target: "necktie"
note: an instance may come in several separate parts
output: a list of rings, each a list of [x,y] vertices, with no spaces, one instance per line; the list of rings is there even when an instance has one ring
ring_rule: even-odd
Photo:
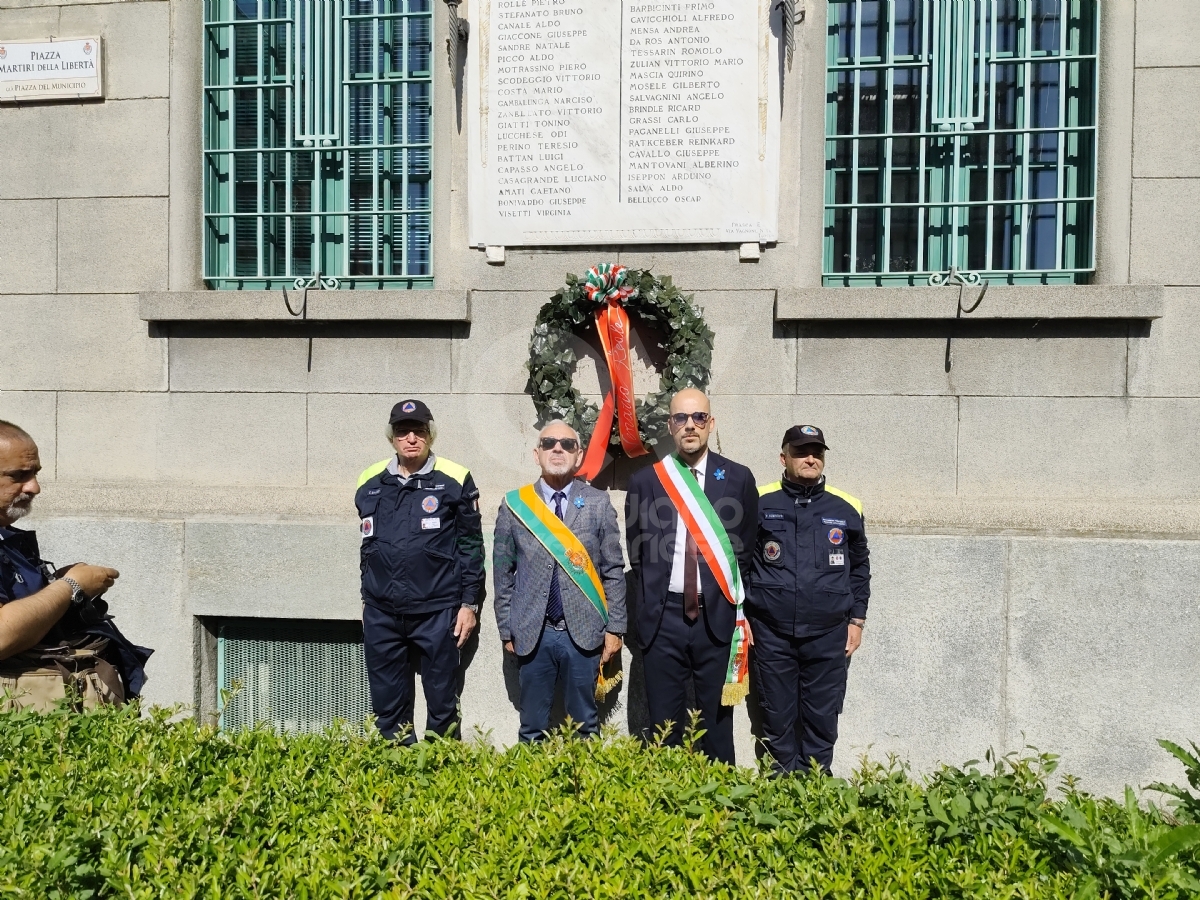
[[[698,596],[698,582],[699,578],[698,563],[698,546],[690,530],[685,527],[685,552],[684,575],[684,615],[690,621],[696,621],[699,615]],[[694,478],[698,479],[698,473],[695,468],[688,469]]]
[[[546,618],[550,621],[556,623],[564,618],[559,579],[559,566],[555,564],[552,574],[546,611]],[[562,503],[565,499],[565,493],[560,491],[553,494],[554,510],[556,515],[561,521],[564,517]]]

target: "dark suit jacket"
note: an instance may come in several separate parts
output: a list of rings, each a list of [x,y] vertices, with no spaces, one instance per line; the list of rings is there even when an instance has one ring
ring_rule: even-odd
[[[675,544],[678,515],[652,467],[647,467],[636,472],[629,480],[625,507],[627,548],[633,575],[632,581],[638,642],[643,649],[649,646],[657,634],[665,605]],[[724,525],[738,561],[743,584],[748,584],[758,525],[758,491],[750,469],[709,450],[704,491]],[[723,595],[702,554],[699,561],[700,583],[706,621],[715,638],[725,641],[731,640],[736,619],[735,608]],[[724,478],[716,478],[717,469],[723,470]]]

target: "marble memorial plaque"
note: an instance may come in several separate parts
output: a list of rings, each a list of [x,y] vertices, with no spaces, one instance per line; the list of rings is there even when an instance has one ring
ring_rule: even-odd
[[[776,240],[779,160],[779,20],[770,0],[681,0],[672,3],[635,0],[472,0],[470,11],[473,24],[466,74],[469,150],[470,243],[476,247],[635,243],[744,243]]]
[[[73,39],[37,41],[6,41],[0,38],[0,102],[33,102],[103,98],[101,41],[97,36]]]

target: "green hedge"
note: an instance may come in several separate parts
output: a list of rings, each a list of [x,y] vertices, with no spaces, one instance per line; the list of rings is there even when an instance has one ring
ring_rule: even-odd
[[[685,749],[647,749],[629,738],[585,742],[557,737],[544,745],[497,752],[483,742],[442,741],[407,749],[346,734],[282,737],[264,730],[230,734],[128,710],[95,714],[0,715],[0,897],[436,897],[477,898],[724,897],[955,898],[1179,897],[1200,895],[1200,803],[1183,789],[1172,812],[1089,797],[1070,788],[1052,798],[1045,784],[1054,758],[1040,755],[941,772],[917,783],[900,767],[865,764],[851,781],[820,777],[771,779],[706,761]],[[1200,780],[1200,761],[1176,747],[1194,780]]]

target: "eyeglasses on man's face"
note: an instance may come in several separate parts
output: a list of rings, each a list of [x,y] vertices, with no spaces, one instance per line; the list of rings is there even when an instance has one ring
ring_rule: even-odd
[[[429,433],[428,427],[422,425],[412,425],[402,426],[396,425],[393,429],[394,438],[400,439],[407,438],[410,434],[422,439],[428,438]]]
[[[690,418],[698,428],[704,428],[711,418],[710,413],[699,411],[689,413],[677,413],[670,415],[668,420],[671,426],[677,430],[686,426]]]
[[[557,446],[561,446],[563,450],[569,453],[575,453],[579,448],[579,440],[569,437],[562,438],[546,437],[542,437],[539,442],[540,448],[544,451],[551,451]]]

